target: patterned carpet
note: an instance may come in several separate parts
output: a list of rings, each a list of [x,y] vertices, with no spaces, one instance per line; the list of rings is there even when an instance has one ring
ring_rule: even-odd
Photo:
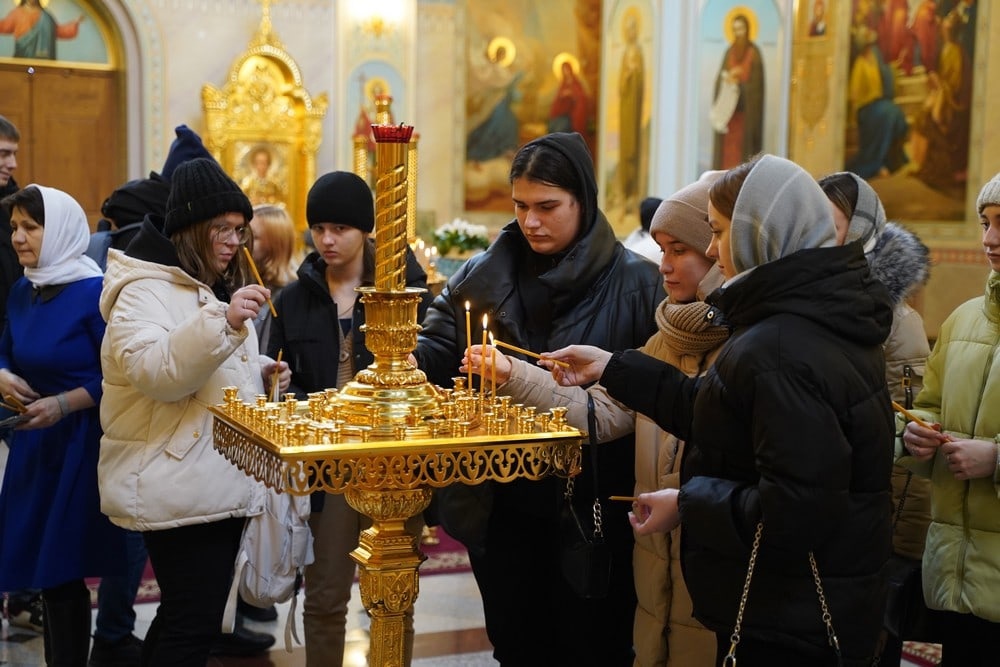
[[[940,645],[920,642],[914,642],[908,641],[904,643],[903,650],[904,660],[920,667],[932,667],[940,664],[941,654],[941,649]]]
[[[460,543],[443,531],[440,526],[430,530],[433,537],[429,538],[426,530],[419,549],[428,557],[421,565],[419,571],[420,576],[466,572],[471,569],[468,553]],[[437,544],[430,543],[434,539],[438,540]]]

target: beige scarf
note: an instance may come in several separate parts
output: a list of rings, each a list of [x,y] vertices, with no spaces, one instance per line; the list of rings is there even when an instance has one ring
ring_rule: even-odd
[[[701,355],[722,344],[730,336],[727,327],[717,325],[714,320],[706,317],[711,308],[707,303],[700,301],[684,304],[671,303],[668,298],[660,303],[655,313],[655,319],[660,332],[667,338],[672,349],[680,354]]]

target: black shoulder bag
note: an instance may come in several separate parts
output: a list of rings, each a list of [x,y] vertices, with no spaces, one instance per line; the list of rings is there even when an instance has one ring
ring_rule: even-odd
[[[593,529],[587,528],[575,510],[573,503],[574,478],[568,478],[559,520],[560,540],[560,563],[564,578],[579,597],[589,599],[599,599],[607,596],[610,582],[611,558],[609,547],[605,542],[602,529],[602,510],[598,494],[598,464],[596,426],[593,400],[588,392],[588,425],[591,455],[590,460],[595,498],[593,504]]]

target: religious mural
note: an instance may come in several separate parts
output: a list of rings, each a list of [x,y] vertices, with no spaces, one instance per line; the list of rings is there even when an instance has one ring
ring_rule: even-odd
[[[781,42],[785,37],[778,5],[772,0],[751,0],[741,3],[722,0],[710,0],[705,6],[701,19],[701,43],[700,74],[702,83],[700,97],[707,121],[699,129],[699,172],[711,169],[728,169],[741,163],[760,152],[778,152],[781,114]]]
[[[542,3],[531,0],[515,0],[499,3],[483,0],[470,0],[468,7],[466,114],[466,157],[464,169],[465,207],[470,211],[511,211],[508,176],[510,161],[519,146],[548,132],[573,130],[583,135],[596,159],[597,111],[600,83],[601,0],[552,0]]]
[[[870,0],[853,0],[845,152],[845,168],[867,179],[880,196],[890,218],[918,221],[963,219],[968,166],[973,57],[975,52],[976,2],[972,0],[887,0],[877,3]]]
[[[640,201],[648,195],[650,123],[655,55],[653,43],[654,23],[653,12],[650,1],[617,1],[612,7],[606,39],[605,62],[602,78],[606,83],[603,99],[603,120],[601,138],[601,181],[602,207],[618,236],[624,236],[639,225],[638,210]]]
[[[351,72],[347,89],[347,107],[353,115],[351,126],[351,138],[362,137],[367,148],[367,168],[366,172],[370,185],[374,187],[372,180],[375,164],[375,143],[370,124],[376,123],[380,108],[387,108],[390,117],[386,119],[390,123],[394,122],[392,109],[406,109],[402,98],[404,87],[401,74],[390,64],[379,60],[368,60],[361,64]],[[406,122],[403,118],[399,122]]]
[[[14,0],[13,7],[0,20],[0,57],[72,61],[105,64],[109,64],[108,52],[94,16],[85,4],[71,0]]]

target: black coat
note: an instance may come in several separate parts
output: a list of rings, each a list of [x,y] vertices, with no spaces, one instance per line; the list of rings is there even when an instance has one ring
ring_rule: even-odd
[[[641,345],[656,330],[653,315],[656,306],[665,296],[657,266],[621,246],[602,215],[600,224],[594,226],[555,267],[541,277],[552,288],[547,302],[549,327],[544,341],[530,340],[525,328],[526,314],[518,291],[517,268],[530,249],[515,221],[506,226],[487,251],[470,259],[454,274],[428,311],[415,354],[431,382],[450,387],[467,345],[465,325],[465,301],[471,302],[472,344],[481,343],[483,313],[489,316],[489,329],[498,340],[536,351],[552,350],[575,343],[595,345],[610,350]],[[634,487],[634,438],[630,435],[600,448],[601,485],[611,494]],[[556,494],[539,489],[553,485],[554,479],[543,484],[518,482],[498,487],[500,494],[509,490],[521,496],[522,509],[533,514],[553,516]],[[589,473],[576,480],[585,506],[591,485]],[[526,487],[534,487],[537,492],[525,494]],[[586,431],[586,424],[573,424]]]
[[[612,395],[687,441],[679,503],[682,520],[682,568],[693,600],[695,617],[715,632],[732,632],[757,522],[763,520],[763,536],[743,621],[745,635],[806,649],[828,645],[807,553],[813,551],[844,657],[858,659],[873,655],[882,620],[885,592],[881,570],[890,553],[890,483],[893,419],[885,383],[881,344],[890,330],[891,302],[883,286],[871,277],[859,243],[843,247],[805,250],[756,268],[750,275],[709,297],[713,317],[723,316],[733,333],[704,379],[690,379],[669,366],[632,350],[613,357],[601,380]]]
[[[337,307],[329,292],[325,277],[326,266],[319,254],[315,252],[309,255],[298,269],[298,279],[282,289],[274,299],[275,309],[280,315],[272,320],[267,355],[276,359],[279,350],[283,350],[283,360],[287,361],[292,372],[292,379],[288,391],[296,394],[299,399],[305,399],[308,393],[336,387],[339,363],[340,341]],[[352,319],[352,367],[355,373],[371,364],[375,359],[365,344],[365,335],[362,329],[365,319],[365,310],[360,298],[355,301]],[[408,287],[427,288],[426,275],[413,254],[407,250],[406,283]],[[374,261],[373,247],[370,240],[365,247],[365,275],[362,280],[362,285],[373,285],[374,278],[370,271]],[[418,308],[418,323],[423,317],[430,302],[430,292],[425,292]]]
[[[10,222],[10,216],[4,207],[0,207],[0,329],[5,322],[7,297],[11,287],[23,274],[23,269],[18,260],[17,255],[12,245]],[[6,186],[0,189],[0,199],[16,192],[20,189],[14,179],[10,178]]]

